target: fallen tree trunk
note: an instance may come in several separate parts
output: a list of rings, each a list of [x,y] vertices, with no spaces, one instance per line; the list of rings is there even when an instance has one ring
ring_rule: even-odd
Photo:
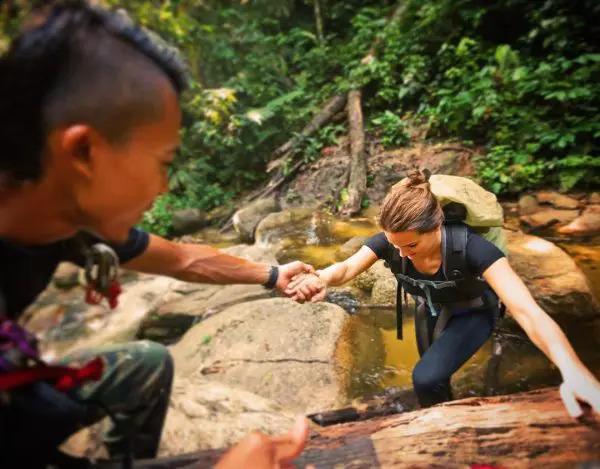
[[[301,131],[301,132],[293,137],[274,151],[272,157],[277,158],[287,154],[302,140],[312,135],[324,125],[336,114],[341,110],[342,110],[346,102],[346,95],[336,95],[329,100],[321,110]]]
[[[440,467],[449,468],[488,465],[510,468],[517,467],[589,467],[593,467],[600,462],[600,418],[591,416],[584,422],[572,419],[566,412],[556,387],[512,395],[483,398],[470,398],[446,403],[426,409],[370,420],[327,427],[312,435],[303,453],[295,462],[298,468],[312,463],[316,468],[333,467],[373,468],[386,467]],[[194,464],[184,466],[191,468],[211,467],[224,451],[211,450],[197,453]],[[188,455],[182,458],[187,464],[192,456]],[[144,465],[134,467],[165,467]],[[176,458],[170,458],[173,465]]]
[[[361,102],[361,94],[360,90],[354,90],[349,92],[347,109],[348,115],[351,158],[348,187],[348,199],[341,211],[344,216],[350,216],[361,211],[362,199],[366,191],[367,181],[367,167],[365,147],[365,140]]]

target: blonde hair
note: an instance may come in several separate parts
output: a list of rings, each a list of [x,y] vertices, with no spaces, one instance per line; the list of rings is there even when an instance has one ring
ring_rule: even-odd
[[[406,177],[394,186],[386,196],[381,207],[379,223],[383,230],[389,232],[416,231],[420,233],[431,231],[439,227],[444,222],[444,215],[441,207],[435,196],[431,191],[429,181],[430,171],[416,169],[409,172]]]

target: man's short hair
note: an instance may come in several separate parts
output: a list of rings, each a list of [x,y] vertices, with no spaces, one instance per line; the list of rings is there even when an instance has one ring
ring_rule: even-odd
[[[149,32],[134,25],[124,12],[112,12],[89,4],[83,0],[57,2],[44,17],[43,21],[23,31],[12,43],[5,55],[0,59],[0,173],[14,182],[38,179],[43,171],[43,155],[47,135],[52,129],[77,123],[90,125],[113,143],[125,141],[132,127],[158,119],[162,113],[163,99],[160,92],[163,83],[170,83],[178,95],[186,85],[186,70],[177,52]]]

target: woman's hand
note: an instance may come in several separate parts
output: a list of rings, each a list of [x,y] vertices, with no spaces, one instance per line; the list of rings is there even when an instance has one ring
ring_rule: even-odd
[[[568,413],[575,418],[582,416],[583,412],[580,402],[589,404],[595,413],[600,415],[600,382],[587,370],[579,370],[571,375],[566,375],[560,389],[560,394]]]
[[[326,294],[326,283],[316,274],[301,274],[295,276],[289,284],[287,289],[285,290],[285,294],[294,300],[302,303],[303,302],[308,301],[315,302],[323,300]]]

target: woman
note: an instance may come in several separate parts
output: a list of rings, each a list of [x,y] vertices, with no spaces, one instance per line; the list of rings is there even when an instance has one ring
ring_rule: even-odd
[[[539,306],[499,248],[463,225],[465,245],[466,278],[452,285],[448,285],[448,272],[443,264],[447,245],[457,225],[447,224],[441,206],[430,189],[428,173],[415,171],[393,188],[383,202],[379,221],[383,232],[371,237],[359,251],[347,259],[310,275],[299,277],[290,284],[286,293],[299,301],[324,299],[326,286],[339,285],[349,281],[370,267],[379,259],[384,259],[399,280],[399,286],[412,295],[417,303],[417,319],[421,321],[421,327],[417,324],[417,341],[421,357],[413,371],[413,384],[421,405],[428,406],[451,399],[450,378],[481,346],[490,337],[502,302],[531,339],[560,370],[563,380],[561,395],[568,411],[574,418],[583,412],[576,400],[587,402],[600,414],[600,383],[578,358],[564,334],[557,325]]]

